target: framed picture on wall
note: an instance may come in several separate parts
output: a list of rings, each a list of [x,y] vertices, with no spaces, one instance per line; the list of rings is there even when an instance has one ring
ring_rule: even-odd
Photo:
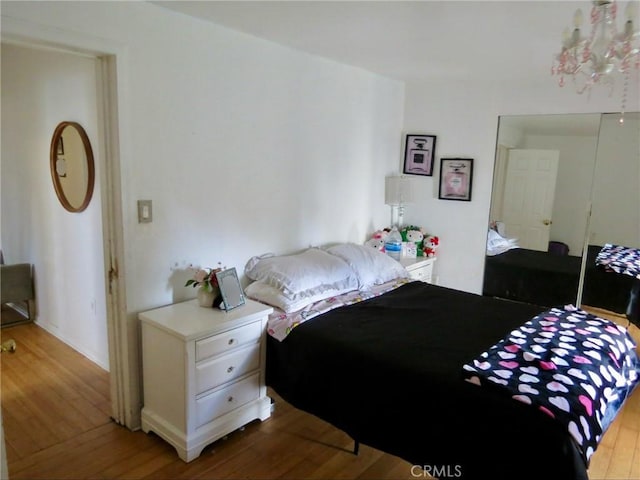
[[[440,172],[439,199],[449,200],[470,201],[471,199],[473,170],[473,159],[457,158],[442,158],[440,162]]]
[[[405,152],[403,173],[408,174],[428,176],[433,176],[433,167],[435,155],[436,136],[415,134],[407,134],[405,142]]]

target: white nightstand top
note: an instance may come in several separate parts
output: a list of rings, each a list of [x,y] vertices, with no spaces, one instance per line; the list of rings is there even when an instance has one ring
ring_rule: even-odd
[[[216,308],[208,308],[200,307],[196,299],[174,304],[139,313],[140,321],[149,322],[175,336],[187,341],[203,335],[219,332],[250,323],[268,315],[274,310],[269,306],[247,299],[245,304],[227,312]]]
[[[417,257],[413,258],[403,257],[400,259],[400,263],[406,268],[414,266],[420,266],[435,262],[437,257],[427,257],[423,256],[421,257]]]

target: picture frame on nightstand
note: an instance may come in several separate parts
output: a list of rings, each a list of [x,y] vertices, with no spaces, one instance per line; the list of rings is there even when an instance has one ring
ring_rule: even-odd
[[[245,304],[245,298],[243,290],[240,284],[236,269],[234,268],[230,268],[216,273],[216,276],[220,290],[224,306],[223,310],[228,311]]]

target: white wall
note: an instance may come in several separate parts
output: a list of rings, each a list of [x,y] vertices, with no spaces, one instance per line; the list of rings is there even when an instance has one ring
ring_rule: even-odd
[[[590,97],[577,94],[568,87],[559,88],[555,79],[551,78],[548,71],[531,71],[529,84],[509,77],[509,72],[502,72],[503,81],[484,80],[483,72],[475,72],[473,77],[464,80],[452,79],[410,82],[406,85],[405,106],[405,133],[428,133],[437,135],[436,167],[433,177],[420,179],[424,187],[419,193],[419,202],[407,208],[405,219],[408,223],[417,224],[440,236],[436,273],[442,285],[478,293],[482,292],[482,287],[486,242],[486,231],[489,213],[498,121],[500,115],[613,112],[620,109],[619,96],[609,96],[608,89],[593,91]],[[452,156],[474,158],[473,194],[471,202],[438,200],[439,158]],[[630,89],[627,104],[627,111],[640,111],[638,93]],[[525,72],[518,72],[518,78],[526,77]]]
[[[2,2],[2,17],[21,22],[30,22],[78,38],[99,39],[119,45],[125,56],[118,75],[118,92],[122,101],[119,112],[127,301],[132,348],[129,354],[134,394],[139,390],[138,311],[195,296],[193,289],[184,288],[188,264],[215,265],[218,261],[242,271],[248,257],[269,251],[284,253],[323,243],[341,241],[363,242],[368,234],[388,222],[389,212],[384,203],[384,175],[398,170],[405,90],[402,83],[292,50],[142,2]],[[136,200],[152,199],[154,220],[151,224],[137,224]]]
[[[33,264],[36,296],[36,322],[108,371],[109,365],[106,316],[100,181],[96,182],[92,200],[87,209],[80,213],[70,213],[63,208],[55,194],[49,166],[49,147],[54,130],[61,121],[77,121],[83,126],[92,144],[94,152],[98,152],[96,77],[96,60],[92,58],[2,44],[2,143],[1,168],[2,220],[1,245],[7,263],[27,262]]]

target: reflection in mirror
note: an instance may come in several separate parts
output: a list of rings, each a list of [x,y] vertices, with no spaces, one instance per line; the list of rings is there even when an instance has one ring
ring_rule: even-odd
[[[584,237],[586,229],[600,123],[600,114],[572,115],[502,116],[499,120],[499,125],[483,288],[483,294],[547,306],[577,303]]]
[[[62,122],[56,128],[52,137],[50,151],[50,169],[55,190],[59,200],[65,209],[71,212],[80,212],[86,209],[90,202],[94,187],[94,160],[90,142],[82,126],[74,122]]]
[[[216,273],[224,305],[224,310],[228,311],[244,304],[245,300],[244,294],[240,284],[238,276],[235,268],[231,268]]]
[[[620,114],[602,114],[511,116],[500,117],[483,289],[483,294],[547,306],[573,304],[624,313],[628,305],[631,279],[608,272],[596,264],[596,257],[606,243],[622,244],[631,247],[640,247],[640,129],[638,113],[626,113],[624,123],[620,124]]]
[[[603,114],[601,124],[592,194],[592,211],[589,228],[587,262],[581,301],[581,305],[594,307],[626,315],[631,291],[635,282],[630,270],[624,275],[596,265],[596,259],[603,246],[607,244],[640,249],[640,113],[625,113],[624,121],[621,125],[619,114]]]

